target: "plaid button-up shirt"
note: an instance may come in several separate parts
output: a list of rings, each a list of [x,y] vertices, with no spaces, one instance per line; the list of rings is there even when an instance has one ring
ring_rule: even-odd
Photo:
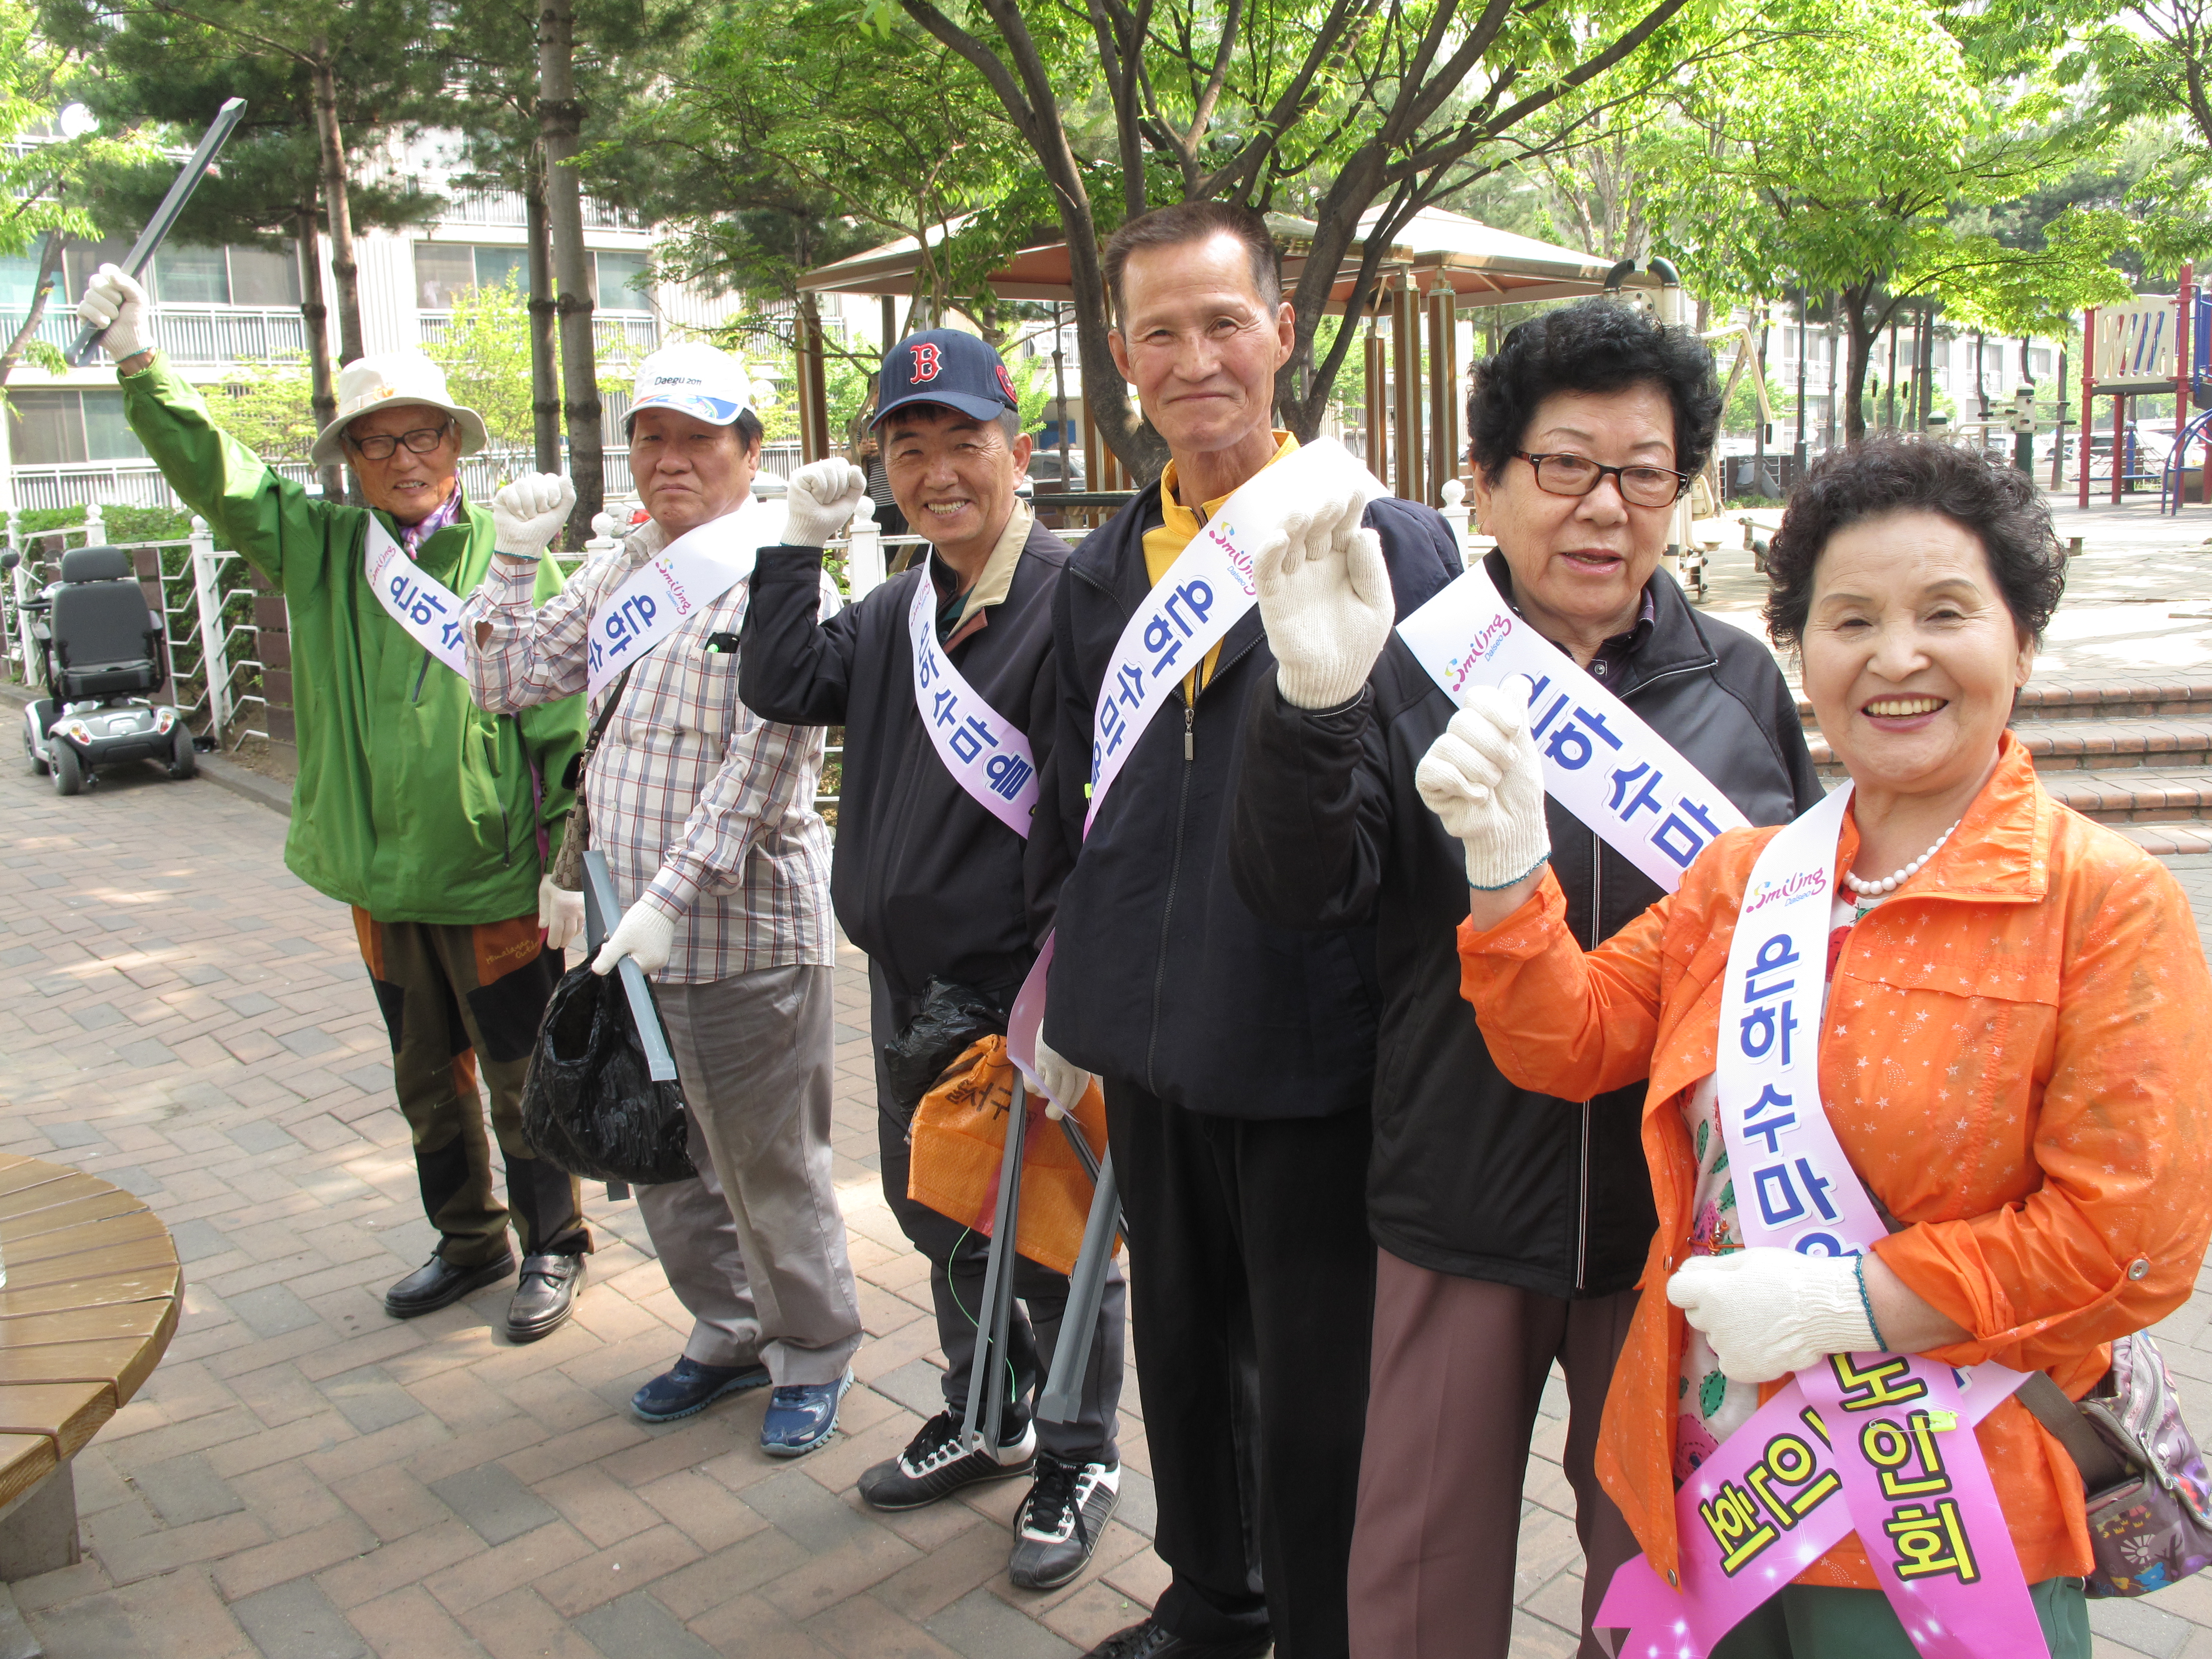
[[[673,949],[659,981],[697,983],[785,965],[833,965],[830,831],[813,807],[823,757],[823,728],[762,721],[739,702],[736,651],[708,649],[711,635],[737,635],[750,586],[742,580],[685,622],[636,664],[583,781],[593,847],[605,853],[619,898],[627,906],[642,896],[677,924]],[[648,522],[617,547],[590,559],[552,599],[533,611],[532,566],[500,558],[461,611],[475,694],[484,708],[505,713],[586,690],[589,618],[596,605],[667,541],[659,525]],[[476,646],[477,623],[491,624],[489,641]]]

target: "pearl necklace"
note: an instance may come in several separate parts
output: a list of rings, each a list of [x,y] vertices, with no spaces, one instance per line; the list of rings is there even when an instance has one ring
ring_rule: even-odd
[[[1873,879],[1862,878],[1846,870],[1842,879],[1855,893],[1863,896],[1888,894],[1906,882],[1932,859],[1959,826],[1960,820],[1947,829],[1926,851],[1887,877]]]

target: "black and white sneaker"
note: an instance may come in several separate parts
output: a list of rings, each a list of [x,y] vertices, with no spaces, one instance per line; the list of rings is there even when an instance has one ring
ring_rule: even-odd
[[[1068,1463],[1046,1453],[1038,1458],[1036,1480],[1015,1519],[1016,1540],[1010,1564],[1010,1580],[1018,1588],[1048,1590],[1065,1584],[1079,1574],[1090,1559],[1098,1536],[1118,1504],[1119,1463]]]
[[[1009,1479],[1027,1474],[1035,1467],[1036,1436],[1034,1424],[1025,1424],[1018,1441],[1002,1445],[995,1457],[983,1449],[966,1449],[958,1425],[950,1412],[941,1412],[924,1423],[899,1456],[872,1467],[860,1478],[857,1487],[865,1502],[881,1510],[897,1511],[924,1507],[970,1485]]]

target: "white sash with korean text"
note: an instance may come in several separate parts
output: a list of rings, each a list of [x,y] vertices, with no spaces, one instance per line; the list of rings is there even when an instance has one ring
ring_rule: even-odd
[[[1001,717],[965,679],[939,646],[935,630],[936,593],[927,562],[918,572],[908,619],[916,708],[945,767],[963,790],[1019,836],[1028,837],[1039,793],[1032,751],[1025,734]]]
[[[1717,836],[1749,822],[1730,799],[1607,687],[1512,612],[1479,562],[1400,624],[1398,633],[1431,678],[1457,703],[1469,685],[1498,685],[1516,673],[1530,682],[1530,729],[1540,744],[1546,791],[1663,890],[1673,892],[1698,854]]]
[[[438,661],[465,680],[469,677],[459,617],[463,601],[440,580],[424,573],[373,513],[368,517],[364,552],[368,585],[387,613]]]
[[[1200,531],[1146,597],[1117,639],[1094,712],[1094,743],[1088,794],[1086,830],[1139,738],[1178,684],[1257,603],[1255,565],[1260,531],[1273,526],[1273,501],[1292,475],[1304,482],[1335,472],[1360,487],[1369,501],[1389,492],[1334,439],[1304,445],[1279,466],[1264,469],[1237,490]]]
[[[785,523],[784,510],[750,496],[738,510],[687,532],[641,564],[594,608],[589,624],[588,695],[595,701],[604,686],[631,663],[648,654],[684,622],[750,574],[757,550],[781,540]]]

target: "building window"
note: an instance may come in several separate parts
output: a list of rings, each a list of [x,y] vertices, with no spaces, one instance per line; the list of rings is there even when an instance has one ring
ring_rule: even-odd
[[[125,419],[123,395],[120,390],[20,390],[9,398],[10,451],[14,463],[30,465],[144,459],[146,453]]]
[[[417,308],[428,311],[451,310],[457,296],[481,288],[496,287],[511,281],[517,296],[526,301],[531,293],[527,247],[516,245],[472,245],[416,241],[414,249]]]
[[[596,253],[598,294],[595,301],[598,309],[612,312],[647,312],[651,309],[648,260],[644,252],[599,251]]]
[[[267,249],[241,245],[223,246],[167,244],[157,252],[145,281],[155,304],[294,307],[301,302],[295,245],[288,243],[283,249]],[[103,264],[123,264],[130,246],[118,240],[93,244],[72,243],[65,253],[66,287],[70,294],[81,295],[94,271]]]

